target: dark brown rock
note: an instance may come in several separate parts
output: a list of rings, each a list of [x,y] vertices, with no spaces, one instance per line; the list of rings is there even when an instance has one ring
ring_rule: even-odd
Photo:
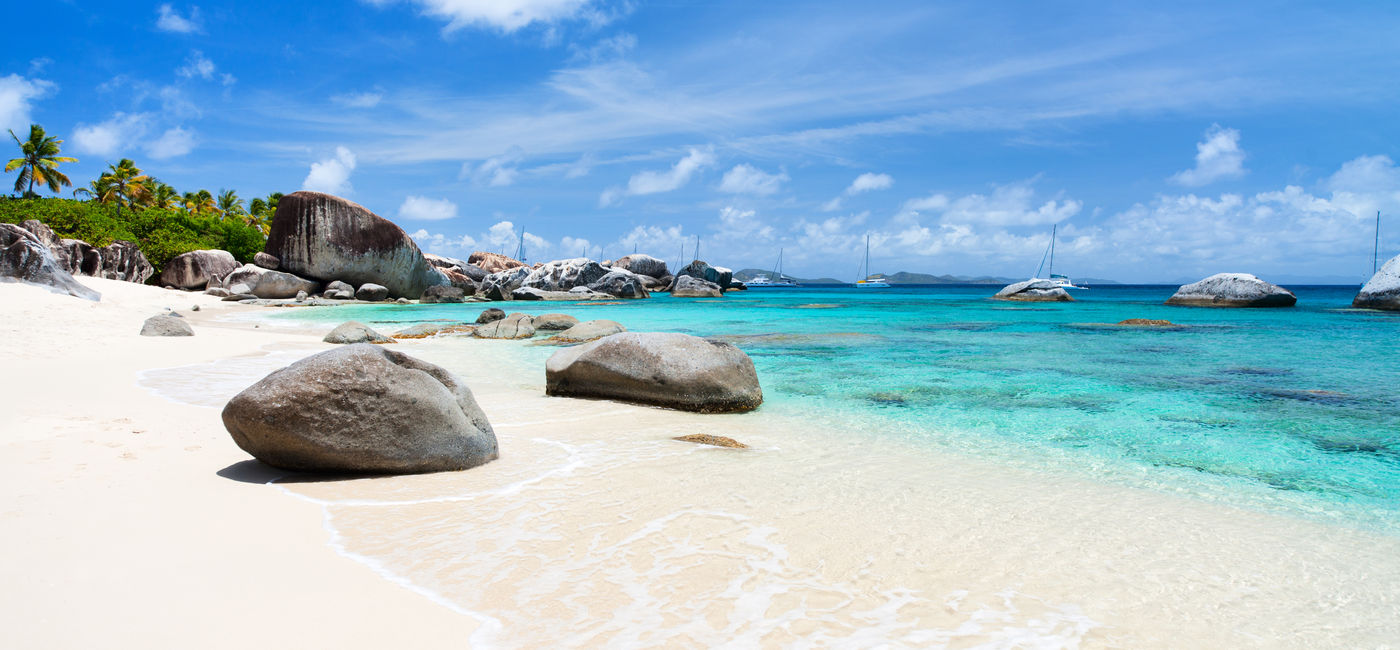
[[[525,266],[524,262],[502,255],[490,252],[478,251],[472,253],[467,260],[468,264],[475,266],[489,274]]]
[[[95,301],[100,300],[100,294],[76,281],[70,273],[60,265],[50,249],[34,234],[14,224],[0,223],[0,281],[16,281],[39,285],[53,292]]]
[[[208,287],[211,277],[223,278],[238,268],[238,264],[231,253],[221,250],[211,249],[187,252],[172,258],[166,265],[161,274],[161,284],[171,285],[182,289],[204,289]]]

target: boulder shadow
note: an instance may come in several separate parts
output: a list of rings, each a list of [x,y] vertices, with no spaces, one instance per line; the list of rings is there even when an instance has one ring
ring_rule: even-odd
[[[255,459],[250,459],[235,463],[217,471],[216,475],[231,480],[244,483],[263,485],[274,482],[279,484],[332,482],[386,476],[382,474],[322,474],[299,472],[273,467]]]

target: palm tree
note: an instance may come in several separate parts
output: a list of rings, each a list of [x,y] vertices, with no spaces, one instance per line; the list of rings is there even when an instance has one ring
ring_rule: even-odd
[[[244,208],[242,199],[238,197],[234,190],[221,190],[217,202],[217,208],[223,214],[224,218],[228,218],[247,214]]]
[[[193,214],[201,214],[218,212],[219,210],[214,197],[208,190],[202,189],[196,192],[186,192],[183,196],[183,202],[185,210]]]
[[[16,193],[27,187],[23,193],[26,198],[37,197],[33,187],[37,179],[53,192],[58,194],[61,186],[72,186],[70,179],[57,169],[59,163],[79,162],[75,158],[59,156],[62,140],[47,136],[43,128],[37,124],[31,124],[29,139],[23,142],[10,130],[10,134],[23,153],[23,157],[10,160],[5,167],[6,173],[20,169],[14,188]]]
[[[265,234],[269,234],[271,224],[276,212],[277,206],[284,195],[278,191],[268,195],[265,199],[260,197],[250,201],[249,206],[250,224],[255,226]]]
[[[168,209],[182,204],[181,197],[177,191],[171,186],[156,179],[152,179],[152,188],[148,195],[147,206],[163,209]]]
[[[101,175],[106,179],[103,191],[96,198],[103,203],[116,201],[119,205],[124,204],[135,213],[137,206],[147,204],[152,180],[136,167],[132,160],[124,158],[114,165],[109,165],[109,170]]]

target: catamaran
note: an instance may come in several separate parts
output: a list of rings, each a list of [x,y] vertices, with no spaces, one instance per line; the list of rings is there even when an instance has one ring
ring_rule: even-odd
[[[1074,285],[1071,279],[1062,274],[1057,274],[1053,273],[1054,254],[1057,232],[1057,225],[1052,225],[1052,238],[1045,254],[1043,255],[1041,264],[1036,273],[1031,279],[1031,281],[1038,281],[1047,280],[1064,289],[1085,289],[1088,288]],[[1046,260],[1047,256],[1049,261],[1049,275],[1047,279],[1040,276],[1041,271],[1046,269]]]
[[[868,234],[866,238],[865,256],[863,266],[864,274],[863,279],[858,280],[855,284],[857,288],[888,288],[891,286],[882,275],[876,274],[870,274],[869,257],[869,242],[870,238]]]
[[[785,276],[782,272],[782,250],[781,247],[777,262],[771,278],[767,275],[760,274],[753,277],[752,279],[745,283],[748,288],[791,288],[800,286],[796,281],[791,278]]]

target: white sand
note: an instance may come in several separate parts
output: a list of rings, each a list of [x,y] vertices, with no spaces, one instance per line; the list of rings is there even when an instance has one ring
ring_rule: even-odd
[[[11,648],[464,647],[476,621],[395,584],[329,549],[319,507],[260,484],[223,477],[218,472],[248,459],[225,432],[217,410],[176,404],[138,386],[138,372],[255,353],[267,345],[320,346],[313,337],[200,325],[216,312],[252,309],[205,296],[92,278],[79,280],[104,294],[98,303],[53,294],[34,286],[0,282],[0,335],[6,343],[0,387],[0,580],[0,645]],[[142,322],[167,306],[190,316],[197,334],[187,338],[139,337]]]

